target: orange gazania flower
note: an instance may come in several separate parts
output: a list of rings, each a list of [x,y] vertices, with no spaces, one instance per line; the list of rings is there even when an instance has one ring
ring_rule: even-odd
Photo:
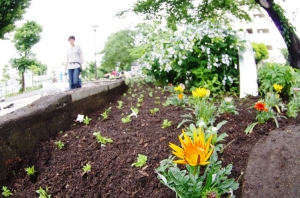
[[[256,105],[254,106],[256,110],[261,111],[263,111],[267,112],[268,110],[265,103],[264,103],[260,101],[254,104]]]
[[[184,96],[181,92],[179,95],[178,93],[178,99],[181,100],[182,100]]]
[[[209,164],[209,159],[212,154],[213,150],[213,146],[210,144],[212,139],[212,135],[210,136],[206,142],[205,141],[205,135],[201,127],[199,129],[194,131],[193,134],[193,139],[192,139],[183,131],[182,130],[183,137],[178,136],[179,139],[181,143],[181,147],[178,146],[172,143],[169,143],[169,145],[173,150],[173,154],[179,158],[181,158],[178,160],[173,161],[178,164],[188,164],[192,166],[205,165]]]

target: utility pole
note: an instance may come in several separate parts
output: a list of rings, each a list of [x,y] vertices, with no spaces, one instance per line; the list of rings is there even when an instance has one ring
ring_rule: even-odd
[[[94,45],[95,49],[95,55],[94,53],[95,57],[94,69],[95,71],[94,70],[95,73],[95,80],[99,79],[98,78],[97,73],[96,58],[96,34],[97,28],[100,26],[96,25],[93,25],[92,28],[94,29],[95,35],[94,43],[95,47]]]

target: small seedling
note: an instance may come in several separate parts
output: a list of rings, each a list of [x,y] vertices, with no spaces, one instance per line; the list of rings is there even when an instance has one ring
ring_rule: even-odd
[[[143,98],[138,98],[137,102],[140,103],[144,102],[143,101]]]
[[[130,166],[141,167],[145,165],[147,161],[147,156],[140,154],[138,154],[137,162],[134,163]]]
[[[84,124],[89,125],[89,124],[92,119],[87,116],[86,115],[83,121]]]
[[[108,114],[106,110],[105,112],[101,114],[101,115],[103,119],[103,120],[107,120],[108,118]]]
[[[56,141],[55,144],[57,147],[57,149],[61,150],[64,146],[64,143],[63,142],[59,140],[60,141]]]
[[[153,108],[155,109],[150,109],[150,113],[153,114],[157,113],[159,110],[159,108]]]
[[[140,103],[137,103],[137,108],[138,108],[142,105]]]
[[[154,101],[155,104],[160,104],[160,101]]]
[[[60,134],[64,133],[62,132],[64,131],[60,131]]]
[[[84,165],[82,169],[83,169],[84,173],[90,172],[91,170],[91,164],[87,163],[88,164]]]
[[[155,100],[160,100],[160,97],[155,97]]]
[[[4,197],[8,197],[13,195],[13,193],[7,188],[9,187],[3,186],[2,189],[2,194]]]
[[[124,118],[122,118],[122,122],[125,124],[126,123],[131,122],[131,116],[127,116]]]
[[[172,121],[168,121],[168,119],[165,119],[162,124],[162,128],[164,128],[162,129],[170,127],[172,125]]]
[[[24,169],[26,170],[28,176],[33,176],[36,171],[35,172],[34,166],[30,167]]]
[[[125,98],[127,94],[125,93],[123,95]]]
[[[137,115],[139,112],[138,108],[131,108],[132,113],[129,115],[130,117],[133,116],[137,117]]]
[[[51,195],[47,194],[48,191],[48,187],[47,186],[45,191],[41,186],[39,189],[40,190],[38,190],[35,192],[39,194],[39,198],[51,198]]]
[[[118,109],[122,109],[123,103],[123,101],[117,101],[118,103],[117,109],[118,107]]]
[[[105,145],[106,143],[110,143],[114,141],[110,138],[105,137],[100,134],[100,132],[94,132],[93,135],[97,137],[95,138],[99,141],[97,142]]]
[[[151,92],[148,93],[149,97],[153,97],[153,93]]]
[[[110,112],[111,112],[112,107],[108,107],[110,108],[105,109],[105,112],[109,113]]]

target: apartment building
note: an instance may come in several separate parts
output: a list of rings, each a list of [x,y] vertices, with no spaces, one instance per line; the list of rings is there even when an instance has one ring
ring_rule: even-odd
[[[283,39],[272,20],[271,19],[268,15],[266,11],[262,10],[259,10],[255,11],[249,11],[249,14],[252,18],[252,22],[235,22],[233,26],[237,29],[242,29],[247,32],[248,32],[248,39],[252,42],[260,43],[264,43],[267,47],[269,51],[269,59],[264,61],[270,61],[280,63],[285,63],[285,60],[280,50],[282,48],[286,48],[286,45]]]

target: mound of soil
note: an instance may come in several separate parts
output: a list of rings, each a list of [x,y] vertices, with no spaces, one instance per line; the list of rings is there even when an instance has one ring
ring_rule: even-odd
[[[179,116],[188,113],[183,107],[169,106],[163,108],[162,104],[169,95],[169,92],[163,92],[156,87],[148,85],[139,86],[135,85],[128,91],[126,96],[119,96],[106,104],[101,108],[87,114],[92,120],[90,124],[77,123],[69,127],[68,130],[59,132],[56,138],[36,145],[36,151],[33,156],[29,156],[25,159],[20,159],[20,170],[10,169],[11,177],[4,181],[0,181],[0,185],[8,186],[12,191],[15,197],[37,197],[38,195],[35,191],[41,187],[45,190],[48,186],[48,192],[53,198],[66,197],[87,197],[91,198],[108,197],[124,198],[135,197],[167,198],[175,197],[175,193],[160,183],[154,171],[159,165],[160,161],[171,155],[171,150],[168,145],[169,141],[179,145],[178,136],[182,131],[176,127],[183,119]],[[259,99],[252,97],[235,101],[240,115],[228,114],[219,115],[215,124],[225,120],[229,121],[218,132],[225,132],[229,135],[224,142],[225,150],[219,157],[225,167],[229,162],[233,164],[232,177],[239,181],[241,187],[234,193],[237,197],[241,197],[241,190],[244,182],[243,177],[250,151],[257,141],[261,138],[268,135],[270,131],[276,128],[275,124],[271,121],[266,124],[256,126],[254,132],[248,137],[244,132],[245,128],[255,120],[255,110],[251,107]],[[122,123],[121,119],[130,114],[130,108],[136,106],[139,95],[144,93],[144,100],[140,108],[137,117],[132,117],[132,121],[126,124]],[[112,144],[100,145],[92,134],[99,131],[104,136],[114,139]],[[142,168],[131,167],[136,160],[139,153],[148,156],[147,164]],[[36,182],[26,176],[25,167],[34,166],[37,172]],[[300,119],[279,119],[279,128],[284,128],[288,125],[298,123]],[[112,107],[108,120],[102,120],[101,115],[108,107]],[[162,123],[164,119],[172,120],[172,126],[162,130]],[[91,164],[91,171],[84,174],[82,169],[87,163]],[[57,149],[55,143],[60,140],[66,145],[61,150]],[[119,99],[124,102],[122,109],[117,108]],[[159,112],[154,114],[149,112],[154,108],[159,108]],[[152,97],[148,96],[150,92],[154,93]]]

